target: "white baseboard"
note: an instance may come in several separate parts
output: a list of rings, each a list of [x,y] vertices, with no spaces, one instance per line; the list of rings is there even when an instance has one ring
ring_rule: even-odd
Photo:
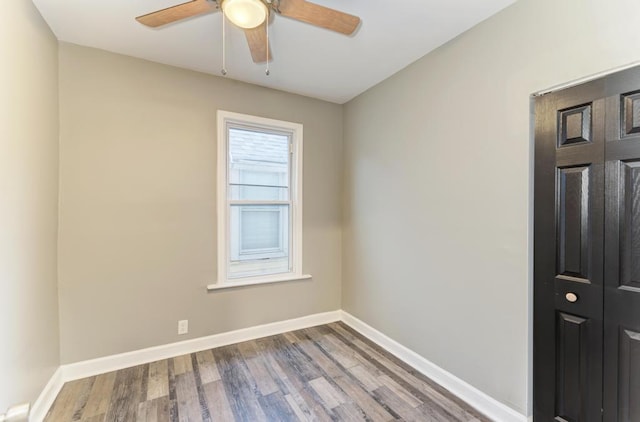
[[[341,320],[346,324],[423,374],[475,408],[482,413],[493,420],[501,422],[525,422],[529,419],[524,415],[498,401],[438,366],[377,330],[347,312],[342,311]]]
[[[61,366],[60,368],[59,366],[31,408],[29,419],[30,422],[39,422],[43,420],[56,398],[64,383]]]
[[[266,324],[179,342],[162,345],[120,354],[64,365],[62,367],[64,382],[74,380],[160,360],[250,340],[337,321],[340,320],[341,311],[332,311],[293,319]]]
[[[341,311],[331,311],[247,328],[179,342],[99,358],[65,365],[59,367],[33,406],[29,422],[41,422],[45,416],[65,382],[93,376],[125,368],[204,350],[283,333],[296,330],[329,323],[339,321],[341,316]]]
[[[448,390],[493,420],[503,422],[524,422],[532,420],[496,400],[392,339],[348,313],[338,310],[246,328],[224,333],[129,352],[65,365],[58,368],[34,404],[29,421],[34,422],[41,422],[45,416],[65,382],[92,376],[129,367],[236,343],[333,322],[341,321],[371,340]]]

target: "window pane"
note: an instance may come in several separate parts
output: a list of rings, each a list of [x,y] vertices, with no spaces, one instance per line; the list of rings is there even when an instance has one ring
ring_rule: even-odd
[[[290,161],[289,146],[290,140],[289,135],[266,133],[237,128],[230,128],[228,133],[229,141],[229,163],[228,167],[229,191],[229,198],[236,200],[289,200],[289,173]]]
[[[240,210],[240,249],[241,253],[254,251],[255,250],[274,249],[281,248],[280,213],[279,209],[272,207],[265,207],[243,206]]]
[[[230,205],[230,235],[229,278],[233,278],[289,272],[291,268],[290,259],[290,238],[289,234],[290,216],[288,205],[243,205]]]

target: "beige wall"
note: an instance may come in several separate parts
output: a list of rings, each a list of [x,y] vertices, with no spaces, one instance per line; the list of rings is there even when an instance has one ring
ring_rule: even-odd
[[[640,16],[640,3],[634,0],[522,0],[348,103],[345,113],[346,189],[345,194],[343,308],[462,379],[522,413],[528,413],[529,292],[531,241],[529,221],[531,205],[530,93],[640,59],[640,33],[633,17]]]
[[[73,362],[340,308],[341,291],[342,106],[70,44],[60,44],[60,111],[61,115],[60,168],[60,290],[61,354],[63,363]],[[304,127],[304,241],[303,272],[313,274],[313,280],[241,288],[207,293],[205,285],[216,282],[216,111],[220,109],[303,123]],[[189,319],[189,335],[177,336],[177,320]]]
[[[0,333],[0,414],[10,405],[35,400],[59,363],[56,244],[57,240],[58,168],[57,42],[30,1],[20,0],[3,1],[0,16],[0,140],[0,319],[2,326]]]

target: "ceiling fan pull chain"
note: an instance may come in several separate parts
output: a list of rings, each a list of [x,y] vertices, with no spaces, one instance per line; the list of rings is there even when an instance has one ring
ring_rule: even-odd
[[[267,18],[265,22],[266,30],[266,60],[267,58],[266,66],[266,70],[265,72],[266,76],[270,76],[269,61],[269,20],[267,15]]]
[[[226,18],[224,12],[222,14],[222,66],[221,73],[223,76],[227,76],[226,61],[226,28],[225,24]]]

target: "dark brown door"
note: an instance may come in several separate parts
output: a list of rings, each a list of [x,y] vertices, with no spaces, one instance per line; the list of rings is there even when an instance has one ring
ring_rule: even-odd
[[[635,68],[575,87],[536,98],[535,154],[534,305],[534,420],[539,421],[640,421],[640,69]]]
[[[640,421],[640,71],[628,71],[606,78],[607,109],[606,122],[606,189],[604,299],[604,420],[624,422]]]
[[[600,421],[602,401],[603,296],[604,150],[605,115],[604,84],[600,81],[540,97],[536,101],[536,144],[534,238],[534,421]]]

